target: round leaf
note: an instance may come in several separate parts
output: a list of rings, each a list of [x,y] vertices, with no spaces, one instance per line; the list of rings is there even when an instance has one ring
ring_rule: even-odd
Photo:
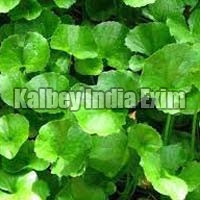
[[[35,151],[37,156],[53,164],[52,173],[56,174],[59,176],[63,176],[63,175],[67,176],[69,175],[74,176],[78,176],[84,172],[87,156],[89,152],[90,146],[91,144],[89,135],[85,133],[77,127],[73,126],[69,120],[63,120],[59,121],[54,121],[47,124],[41,127],[40,131],[35,143]]]
[[[103,70],[103,64],[101,59],[86,59],[84,60],[76,60],[75,66],[75,70],[82,75],[99,75]]]
[[[163,47],[167,44],[171,43],[174,41],[172,37],[170,35],[168,27],[165,24],[156,22],[151,22],[153,23],[141,24],[137,26],[129,32],[126,38],[126,46],[132,51],[142,53],[148,55],[150,55],[156,51]]]
[[[17,71],[21,68],[25,67],[26,68],[26,72],[32,72],[43,71],[48,61],[49,57],[49,48],[47,40],[41,35],[35,32],[29,32],[24,35],[13,35],[9,37],[3,41],[0,50],[0,71],[5,72],[13,72]]]
[[[125,164],[127,160],[128,156],[127,145],[127,138],[125,134],[123,133],[118,133],[120,134],[116,134],[105,137],[94,136],[92,142],[92,147],[89,159],[89,166],[105,174],[106,176],[111,178],[116,176]]]
[[[23,88],[25,84],[25,79],[24,75],[20,72],[15,72],[17,73],[11,73],[1,74],[0,77],[0,91],[1,97],[4,102],[10,106],[14,106],[14,101],[20,101],[19,99],[15,99],[14,90],[16,88]]]
[[[40,5],[37,1],[38,0],[22,0],[19,5],[15,8],[9,13],[11,17],[12,20],[18,20],[22,18],[24,18],[28,20],[32,20],[36,18],[41,14],[42,10],[41,6]]]
[[[15,7],[20,3],[20,0],[8,0],[10,1],[6,0],[1,0],[0,3],[0,13],[6,13]]]
[[[6,115],[0,118],[0,154],[9,159],[11,159],[15,157],[23,143],[28,139],[29,133],[29,124],[27,120],[22,116],[18,114],[8,114],[10,115]]]
[[[172,44],[166,46],[162,49],[158,51],[147,59],[145,63],[143,73],[141,79],[141,87],[149,88],[153,91],[157,91],[163,88],[174,91],[183,91],[188,92],[191,90],[192,84],[199,85],[199,79],[197,79],[196,74],[199,73],[200,53],[200,48],[199,44],[191,46],[187,44]]]
[[[119,69],[127,69],[128,67],[128,62],[131,56],[129,49],[124,45],[126,35],[128,31],[128,28],[121,24],[117,22],[113,22],[109,21],[111,22],[104,22],[100,24],[97,25],[94,29],[94,36],[96,43],[97,44],[100,56],[108,60],[108,64],[114,68]]]
[[[58,113],[62,111],[59,107],[60,105],[60,101],[64,99],[60,98],[59,92],[63,91],[67,91],[69,86],[69,82],[67,78],[65,76],[52,72],[48,72],[50,73],[44,73],[34,77],[28,82],[26,84],[27,89],[28,87],[28,92],[35,91],[37,92],[35,93],[37,98],[32,98],[32,95],[30,98],[26,96],[25,100],[28,106],[29,107],[36,110],[37,112],[41,112]],[[47,89],[51,89],[48,92]]]
[[[95,58],[98,54],[97,53],[97,49],[96,44],[93,38],[91,29],[87,26],[66,25],[65,25],[63,23],[61,26],[60,24],[52,37],[51,43],[51,47],[54,49],[64,51],[68,53],[73,55],[79,59]]]
[[[162,140],[160,134],[155,130],[151,127],[147,125],[143,124],[138,124],[129,128],[128,133],[129,142],[129,146],[133,148],[141,155],[145,154],[147,152],[154,152],[158,150],[162,147]]]

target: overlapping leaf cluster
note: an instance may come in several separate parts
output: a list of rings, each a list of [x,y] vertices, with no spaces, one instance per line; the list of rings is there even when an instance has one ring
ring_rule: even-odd
[[[174,200],[195,200],[200,198],[200,177],[199,149],[195,147],[198,142],[195,136],[200,105],[200,5],[198,0],[65,0],[0,0],[0,7],[0,73],[0,93],[1,97],[0,106],[0,200],[29,200],[34,199],[43,200],[47,199],[66,200],[105,200],[116,194],[123,200],[132,199],[138,188],[144,188],[144,181],[148,182],[147,194],[160,195],[159,199],[170,198]],[[28,109],[15,109],[14,104],[15,100],[14,89],[25,87],[32,91],[41,88],[52,88],[57,91],[83,90],[85,87],[107,92],[112,88],[122,88],[126,91],[133,91],[140,97],[139,89],[144,87],[156,91],[162,88],[175,92],[182,91],[186,93],[187,109],[165,109],[156,101],[156,111],[136,110],[136,119],[132,120],[129,116],[130,109],[100,109],[88,110],[83,106],[91,100],[86,98],[78,111],[73,112],[69,109],[33,109],[30,104]],[[183,119],[190,119],[194,114],[193,123],[189,122],[192,127],[192,135],[182,129],[175,130],[172,126],[172,120],[177,123]],[[27,102],[19,97],[19,100],[24,106]],[[139,104],[141,99],[137,99],[133,107]],[[161,124],[161,128],[154,124],[153,120]],[[150,112],[150,120],[145,117]],[[54,101],[58,101],[55,96]]]

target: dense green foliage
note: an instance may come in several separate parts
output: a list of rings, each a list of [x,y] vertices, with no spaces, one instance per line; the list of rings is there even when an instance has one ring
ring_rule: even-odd
[[[200,136],[199,131],[200,91],[200,4],[198,0],[0,0],[0,129],[0,200],[114,200],[145,199],[200,200]],[[44,108],[36,109],[27,97],[18,96],[17,100],[21,102],[24,108],[16,108],[14,89],[27,87],[27,91],[36,91],[42,88],[51,88],[56,92],[69,91],[81,91],[88,94],[89,98],[85,97],[77,109],[63,109],[57,106],[53,109]],[[85,88],[105,92],[113,88],[122,88],[124,92],[133,91],[137,97],[130,108],[119,101],[120,109],[113,108],[111,104],[106,108],[96,109],[86,109],[85,106],[90,105],[90,94]],[[185,109],[177,108],[162,108],[172,103],[157,94],[154,108],[145,109],[140,106],[145,95],[141,93],[141,88],[149,88],[153,93],[163,88],[169,91],[178,92],[183,91],[186,95],[186,105]],[[58,96],[47,93],[47,98],[59,102]],[[45,101],[45,97],[41,96],[35,104]],[[150,95],[149,104],[154,100]],[[115,93],[114,99],[118,98]],[[76,101],[74,106],[78,106]]]

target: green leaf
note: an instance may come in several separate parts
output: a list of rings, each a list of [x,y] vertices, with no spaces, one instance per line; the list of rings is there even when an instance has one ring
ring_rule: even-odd
[[[137,99],[131,97],[131,102],[130,99],[124,102],[123,94],[116,94],[116,92],[108,93],[112,89],[122,89],[124,93],[132,91],[133,92],[137,92],[138,86],[138,76],[128,71],[110,71],[102,73],[99,77],[97,86],[91,87],[86,87],[92,90],[90,91],[84,91],[85,87],[81,89],[79,87],[75,90],[79,91],[83,91],[84,96],[86,97],[82,99],[80,109],[73,113],[77,119],[79,124],[83,130],[91,134],[97,134],[103,136],[109,135],[111,134],[118,133],[122,127],[125,123],[125,119],[127,114],[126,108],[134,107],[137,103]],[[96,94],[100,91],[103,95],[104,100]],[[106,98],[104,98],[105,93],[107,92]],[[95,90],[98,92],[94,94]],[[122,110],[116,110],[120,108]]]
[[[15,72],[24,67],[26,68],[26,72],[31,72],[42,71],[46,65],[48,61],[49,57],[49,49],[47,41],[44,37],[39,34],[35,32],[29,32],[24,35],[13,35],[9,37],[3,41],[0,50],[0,71],[3,72]]]
[[[67,91],[69,88],[69,82],[67,78],[63,75],[58,74],[53,72],[47,72],[34,77],[28,82],[26,84],[27,89],[28,87],[28,92],[35,91],[36,91],[39,96],[38,97],[38,98],[31,95],[30,96],[26,95],[25,101],[29,108],[35,109],[35,111],[39,112],[58,113],[62,111],[63,110],[59,109],[60,103],[63,100],[58,93],[63,91]],[[49,89],[52,91],[47,91],[47,89]]]
[[[179,176],[179,177],[183,179],[187,184],[190,192],[191,192],[197,189],[200,185],[200,181],[198,177],[200,176],[200,163],[199,163],[195,161],[188,163],[187,164],[185,168],[184,167]]]
[[[147,179],[147,180],[151,182],[155,190],[164,195],[170,196],[169,197],[173,200],[184,200],[188,192],[188,188],[186,183],[181,179],[175,176],[170,175],[162,168],[159,154],[157,153],[146,152],[145,155],[142,156],[140,164],[143,167],[145,175]]]
[[[46,169],[49,165],[49,163],[41,159],[37,158],[35,153],[34,150],[34,142],[30,141],[26,141],[28,142],[25,142],[15,157],[11,160],[5,159],[7,158],[2,158],[2,166],[4,170],[10,173],[16,173],[21,171],[25,169],[31,169],[39,171],[42,171]]]
[[[14,33],[14,25],[12,24],[5,24],[1,26],[0,29],[0,42],[1,42],[8,37]]]
[[[154,186],[154,183],[158,183],[156,182],[160,180],[162,170],[161,168],[161,164],[160,157],[159,153],[155,152],[150,152],[146,151],[146,152],[141,158],[140,164],[142,167],[144,171],[144,173],[148,181],[150,181]]]
[[[72,6],[76,1],[77,0],[54,0],[54,1],[58,7],[62,8],[66,8],[66,9]]]
[[[154,98],[156,107],[164,112],[172,114],[181,113],[189,114],[193,114],[193,111],[198,111],[198,104],[193,104],[192,96],[198,100],[198,92],[191,91],[193,85],[200,89],[200,83],[197,74],[200,74],[199,68],[200,56],[200,47],[198,43],[193,45],[185,44],[174,44],[165,46],[164,48],[158,51],[146,60],[144,67],[143,73],[141,77],[141,87],[146,88],[151,88],[151,92],[158,91],[150,98]],[[148,91],[146,94],[152,96]],[[176,57],[172,56],[176,54]],[[159,92],[163,90],[163,93]],[[174,54],[169,53],[173,52]]]
[[[171,145],[162,147],[160,151],[161,159],[161,163],[163,167],[164,168],[170,172],[171,174],[175,174],[180,167],[187,161],[187,152],[186,154],[185,150],[181,144],[174,144],[176,145]]]
[[[113,100],[113,103],[116,103],[118,106],[118,108],[131,108],[136,106],[138,102],[139,99],[137,98],[138,94],[139,83],[139,77],[135,74],[129,71],[121,70],[123,71],[116,71],[110,70],[112,71],[102,73],[98,78],[98,81],[97,86],[93,87],[97,90],[107,92],[113,89],[121,89],[123,90],[123,94],[121,93],[122,94],[113,93],[112,95],[107,95],[105,99],[106,103],[107,101],[106,107],[108,108],[112,108],[113,105],[109,104],[110,96],[112,96]],[[124,97],[122,100],[123,95],[129,92],[131,92],[129,91],[134,92],[135,96],[135,98],[131,97],[131,102],[127,101],[128,102],[124,101]]]
[[[61,52],[55,51],[57,52],[52,52],[51,55],[50,61],[49,65],[50,71],[63,74],[64,73],[68,73],[70,69],[71,59],[70,61],[70,56],[63,52]]]
[[[198,41],[199,39],[194,37],[194,35],[190,31],[183,16],[177,16],[173,18],[172,17],[167,19],[167,24],[169,27],[171,35],[175,37],[176,41],[179,43],[188,43],[186,42],[194,43],[196,39]]]
[[[25,85],[25,79],[24,75],[20,72],[15,72],[17,73],[13,73],[1,74],[0,77],[0,91],[1,97],[4,102],[10,106],[14,106],[14,101],[20,101],[20,99],[15,99],[14,90],[16,88],[23,88]]]
[[[189,26],[192,33],[193,34],[198,36],[200,35],[200,31],[198,27],[199,27],[200,23],[200,9],[198,8],[199,9],[195,9],[190,16],[190,17],[188,21]]]
[[[87,159],[91,144],[90,140],[90,136],[77,127],[72,124],[69,120],[63,120],[59,121],[52,121],[41,127],[39,134],[35,142],[35,151],[37,156],[47,161],[52,163],[52,173],[61,176],[65,175],[66,176],[70,175],[73,176],[79,176],[84,172]]]
[[[85,3],[87,13],[91,19],[98,21],[101,21],[109,19],[111,16],[116,14],[116,5],[115,0],[109,0],[111,1],[103,0],[97,0],[99,1],[91,0],[86,0]]]
[[[6,173],[2,171],[0,171],[0,189],[1,187],[0,194],[0,199],[12,200],[25,199],[30,199],[45,200],[49,194],[49,190],[47,185],[45,182],[38,180],[37,174],[33,171],[30,172],[26,174],[18,175],[11,175]]]
[[[133,7],[141,7],[146,6],[146,5],[155,3],[156,0],[123,0],[125,4]]]
[[[123,133],[118,133],[120,134],[116,134],[105,137],[94,136],[92,139],[92,147],[89,159],[89,167],[93,168],[103,173],[108,177],[112,178],[115,177],[126,163],[128,157],[127,144],[127,138],[125,134]]]
[[[105,200],[106,198],[103,189],[96,185],[93,185],[88,183],[84,180],[81,178],[75,178],[58,194],[56,200],[89,200],[87,199],[94,200]]]
[[[122,127],[126,122],[125,121],[126,115],[127,117],[127,113],[126,111],[120,112],[116,112],[112,110],[105,109],[95,110],[96,109],[91,110],[87,110],[83,107],[81,107],[78,111],[74,112],[74,116],[75,115],[77,119],[79,124],[84,131],[90,134],[97,134],[100,136],[105,136],[113,134],[120,132],[120,131]]]
[[[60,22],[60,18],[51,11],[46,9],[44,10],[43,10],[39,17],[34,20],[28,21],[29,22],[20,21],[15,23],[14,28],[14,32],[18,34],[24,34],[29,31],[33,32],[37,32],[43,35],[45,38],[50,39],[57,27]]]
[[[41,6],[38,2],[37,0],[22,0],[18,6],[12,10],[9,14],[12,20],[18,20],[24,18],[28,20],[32,20],[36,18],[40,15],[42,11],[42,7]]]
[[[182,14],[184,10],[185,5],[186,5],[183,0],[167,0],[169,1],[161,0],[156,0],[154,4],[150,4],[148,7],[147,12],[148,16],[154,20],[159,21],[164,21],[169,17],[176,17],[178,15]],[[187,5],[189,5],[188,3]]]
[[[200,196],[200,187],[197,188],[197,189],[192,192],[190,192],[187,196],[186,200],[199,200]]]
[[[80,179],[82,178],[76,178],[78,179],[74,179],[72,182],[71,188],[73,196],[75,197],[75,200],[84,200],[88,199],[95,200],[103,200],[105,199],[105,195],[102,189],[97,186],[88,184],[82,180]]]
[[[96,44],[93,38],[91,29],[87,26],[67,25],[62,24],[61,26],[60,24],[52,37],[51,43],[51,47],[54,49],[64,51],[72,55],[73,55],[79,59],[96,58],[98,54],[97,53],[97,49]]]
[[[97,25],[94,29],[94,37],[98,47],[99,55],[102,58],[104,58],[108,60],[108,64],[114,68],[119,69],[127,69],[128,67],[128,62],[131,56],[130,51],[125,47],[124,43],[126,35],[128,31],[128,28],[121,24],[117,22],[113,22],[111,21],[109,22],[104,22],[100,24]]]
[[[142,56],[138,55],[134,55],[134,57],[133,55],[129,61],[129,70],[130,68],[133,72],[137,72],[142,70],[144,66],[145,60],[146,59]]]
[[[151,55],[152,54],[163,47],[167,44],[171,43],[174,41],[172,37],[170,35],[168,27],[165,24],[156,22],[150,22],[152,23],[142,24],[141,24],[137,26],[129,32],[126,38],[126,46],[132,51],[142,53],[147,55]]]
[[[25,117],[18,114],[11,114],[7,115],[4,115],[4,116],[0,118],[0,154],[9,159],[11,159],[15,157],[23,143],[28,139],[29,131],[29,124]]]
[[[195,113],[200,111],[200,93],[198,89],[194,88],[192,88],[192,90],[188,93],[186,94],[185,98],[186,104],[185,108],[180,110],[180,114],[181,113],[185,115],[193,115]]]
[[[0,3],[0,13],[6,13],[15,7],[20,3],[20,0],[8,0],[10,1],[6,0],[1,0]]]
[[[129,128],[128,133],[128,137],[129,145],[130,147],[135,149],[141,156],[145,154],[147,152],[154,152],[161,148],[162,146],[162,140],[160,135],[156,130],[149,126],[144,124],[138,124]]]
[[[165,178],[161,178],[155,186],[154,186],[157,191],[164,195],[168,195],[172,200],[176,200],[185,199],[188,192],[188,188],[186,183],[181,179],[174,176],[169,176],[169,175]]]
[[[75,65],[75,70],[82,75],[99,75],[103,70],[103,64],[101,59],[92,59],[78,60],[77,58]]]
[[[48,10],[43,10],[43,11],[40,16],[36,19],[30,22],[31,23],[30,26],[33,31],[35,30],[36,31],[40,33],[49,40],[51,36],[52,36],[57,27],[60,22],[60,18],[55,14],[52,11]]]
[[[191,46],[187,44],[172,44],[166,46],[162,49],[158,51],[146,60],[143,73],[141,79],[141,87],[147,88],[151,88],[152,91],[161,90],[159,89],[164,88],[173,91],[181,91],[190,92],[193,83],[197,85],[199,81],[196,77],[196,74],[199,73],[200,53],[200,49],[198,44]]]

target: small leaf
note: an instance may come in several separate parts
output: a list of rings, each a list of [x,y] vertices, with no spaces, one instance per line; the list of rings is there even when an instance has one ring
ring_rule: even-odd
[[[153,4],[156,0],[123,0],[125,4],[126,4],[133,7],[141,7],[145,6],[149,4]]]
[[[116,176],[122,168],[126,163],[128,157],[127,144],[127,138],[124,133],[120,132],[122,133],[112,135],[105,137],[94,136],[92,142],[93,143],[89,159],[89,166],[105,174],[106,176],[111,178]]]
[[[9,159],[11,159],[15,157],[23,143],[28,139],[29,131],[29,124],[27,120],[22,116],[18,114],[10,114],[8,115],[4,115],[4,116],[0,118],[0,154]]]
[[[46,200],[47,196],[49,196],[49,190],[47,185],[45,182],[38,180],[37,174],[33,171],[30,172],[25,174],[17,175],[11,175],[6,173],[2,171],[0,171],[0,189],[1,187],[0,194],[0,199],[12,200],[23,199],[29,199]],[[2,182],[4,183],[2,186]]]
[[[113,92],[112,95],[108,95],[106,96],[105,100],[107,104],[106,105],[107,108],[112,108],[116,103],[118,106],[118,108],[132,108],[136,106],[138,102],[138,97],[137,99],[139,84],[139,77],[135,74],[129,71],[122,70],[120,71],[116,71],[110,70],[112,71],[101,73],[99,77],[98,76],[98,81],[97,86],[94,87],[95,90],[107,92],[113,89],[123,90],[123,93],[118,94],[118,93]],[[124,97],[123,99],[123,95],[124,94],[128,93],[130,91],[136,95],[130,97],[131,101],[126,103]],[[112,101],[109,105],[110,96],[112,96]],[[110,104],[113,103],[112,105]]]
[[[66,91],[67,91],[69,87],[69,83],[68,79],[64,76],[53,72],[47,72],[34,77],[28,82],[26,84],[27,89],[28,87],[28,92],[35,91],[36,91],[36,98],[30,94],[30,98],[29,95],[25,96],[25,101],[29,108],[35,109],[35,111],[39,112],[58,113],[62,111],[63,110],[59,109],[60,105],[60,101],[65,100],[60,97],[59,92]],[[47,89],[51,89],[48,92]]]
[[[60,24],[52,37],[51,43],[51,47],[54,49],[64,51],[68,53],[73,55],[79,59],[96,58],[98,54],[97,53],[97,49],[96,44],[93,38],[91,29],[87,26],[66,25],[65,25],[63,23],[61,26]]]
[[[84,200],[88,199],[93,200],[103,200],[105,199],[105,195],[103,191],[100,187],[94,185],[90,185],[85,182],[79,178],[77,178],[72,181],[71,188],[72,193],[75,199],[76,200]]]
[[[128,28],[121,24],[117,22],[114,22],[110,21],[108,22],[104,22],[100,24],[97,25],[94,29],[94,36],[97,46],[98,46],[99,56],[108,60],[108,64],[114,68],[119,69],[127,69],[128,67],[128,62],[131,56],[129,49],[124,45],[125,38],[127,33],[128,33]]]
[[[75,178],[69,182],[60,192],[57,196],[56,199],[57,200],[89,200],[87,199],[94,200],[105,200],[106,198],[105,194],[102,188],[97,185],[87,183],[83,178]]]
[[[42,10],[41,6],[38,2],[37,0],[22,0],[18,6],[12,10],[9,14],[12,20],[18,20],[24,18],[28,20],[32,20],[36,18],[41,14]]]
[[[187,44],[172,44],[166,46],[162,49],[158,51],[147,59],[144,66],[144,70],[141,79],[141,87],[147,88],[151,88],[152,91],[160,90],[161,88],[165,88],[171,91],[183,91],[188,92],[192,89],[192,84],[199,85],[199,79],[196,78],[196,74],[199,73],[200,53],[200,45],[196,44],[192,46]]]
[[[161,148],[162,146],[162,142],[160,134],[155,130],[151,127],[147,125],[143,124],[138,124],[129,128],[128,132],[129,144],[130,147],[135,149],[141,156],[147,152],[154,152]]]
[[[33,32],[37,32],[41,34],[47,39],[49,40],[53,34],[57,27],[60,22],[60,18],[55,14],[52,11],[48,10],[44,9],[46,10],[43,10],[39,17],[38,17],[35,19],[27,22],[21,21],[16,22],[14,25],[14,33],[19,34],[27,34],[25,33],[29,31]]]
[[[185,168],[184,167],[179,176],[179,177],[183,179],[187,184],[189,188],[190,193],[191,192],[197,189],[200,185],[200,181],[198,177],[200,176],[200,163],[199,163],[195,161],[188,163],[187,164]]]
[[[141,24],[137,26],[129,32],[126,38],[126,46],[132,51],[142,53],[147,55],[151,55],[152,54],[163,47],[167,44],[171,43],[174,41],[172,37],[170,35],[168,27],[165,24],[156,22],[150,22],[152,23],[142,24]]]
[[[150,17],[155,21],[161,21],[165,22],[165,20],[169,17],[175,17],[178,15],[182,14],[186,5],[190,5],[191,3],[188,2],[184,4],[184,0],[167,0],[169,1],[163,0],[156,0],[154,4],[150,4],[147,9],[147,12]],[[194,4],[194,1],[192,0],[193,2]]]
[[[103,64],[101,59],[92,59],[78,60],[77,58],[75,65],[75,70],[82,75],[99,75],[103,70]]]
[[[89,153],[91,143],[90,142],[90,136],[75,126],[68,120],[62,120],[60,121],[52,121],[41,127],[39,134],[35,142],[35,151],[37,156],[53,164],[52,169],[52,173],[61,176],[79,176],[84,172],[87,158],[87,154]]]
[[[174,176],[169,176],[169,175],[165,178],[161,178],[156,185],[157,186],[154,186],[156,190],[160,192],[161,194],[170,196],[172,200],[185,200],[186,196],[188,192],[188,188],[186,183],[181,179]]]
[[[15,72],[17,73],[11,73],[1,74],[0,77],[0,91],[1,97],[4,102],[10,106],[14,106],[14,101],[20,101],[20,100],[15,98],[14,91],[15,88],[23,88],[25,85],[25,79],[24,75],[20,72]]]
[[[126,122],[125,121],[126,115],[127,117],[127,113],[126,111],[116,112],[112,110],[105,109],[95,110],[96,109],[92,110],[84,109],[82,106],[78,111],[74,112],[74,114],[76,117],[81,128],[88,133],[93,134],[97,134],[100,136],[105,136],[113,134],[118,133],[122,127]]]
[[[193,34],[199,36],[200,34],[199,28],[198,28],[200,24],[200,9],[198,8],[199,9],[195,9],[190,16],[189,20],[188,21],[189,26],[192,33]]]
[[[6,171],[10,173],[16,173],[26,169],[30,170],[31,169],[39,171],[42,171],[46,169],[49,165],[49,163],[37,157],[34,151],[34,142],[28,141],[26,142],[25,142],[17,154],[13,159],[9,160],[5,158],[2,158],[2,168]]]
[[[77,0],[54,0],[54,1],[58,7],[62,8],[66,8],[67,9],[73,5],[76,1]]]
[[[145,61],[145,58],[144,57],[139,55],[135,55],[134,57],[133,55],[129,61],[129,70],[130,68],[133,72],[137,72],[143,70]]]
[[[186,23],[185,18],[181,15],[182,16],[177,16],[173,18],[173,17],[167,19],[167,24],[170,30],[171,35],[175,37],[176,41],[179,43],[188,43],[186,42],[195,43],[193,42],[200,40],[196,37],[195,39],[195,37],[189,29]]]
[[[96,86],[90,87],[88,86],[89,91],[84,89],[77,86],[76,91],[82,91],[83,97],[81,101],[81,105],[78,105],[80,109],[76,110],[74,113],[77,119],[79,124],[83,130],[91,134],[97,134],[101,136],[104,136],[116,133],[118,133],[122,127],[125,123],[125,119],[127,115],[127,108],[134,107],[137,103],[137,99],[134,93],[137,93],[138,87],[138,76],[128,71],[111,71],[102,73],[99,77],[98,83]],[[134,95],[128,98],[132,98],[127,101],[126,102],[122,93],[128,92],[130,92],[131,90]],[[113,90],[110,94],[111,89],[117,90],[118,89],[122,89],[122,92],[120,95],[119,95]],[[96,91],[100,91],[101,94],[100,97],[93,93]],[[106,92],[108,94],[105,96]],[[120,98],[118,97],[122,95]]]
[[[161,161],[162,166],[172,174],[175,174],[180,167],[182,167],[187,160],[187,154],[184,149],[182,145],[178,144],[174,144],[176,145],[171,145],[165,146],[160,149]]]
[[[188,187],[186,183],[181,179],[175,176],[169,175],[162,167],[159,153],[155,152],[148,152],[148,151],[142,156],[140,164],[143,167],[145,175],[147,179],[147,180],[151,182],[155,190],[164,195],[170,196],[169,197],[173,200],[184,200],[188,192]]]
[[[180,110],[180,114],[181,113],[185,115],[193,115],[195,113],[200,111],[200,93],[198,89],[194,88],[192,88],[192,90],[188,93],[186,94],[185,99],[186,103],[185,108]],[[194,103],[195,102],[197,103]]]
[[[6,13],[15,7],[20,3],[20,0],[8,0],[10,1],[6,0],[1,0],[0,3],[0,13]]]
[[[24,67],[26,68],[26,72],[35,72],[44,70],[49,58],[49,47],[46,39],[41,35],[35,32],[29,32],[24,35],[13,35],[9,37],[3,41],[0,50],[0,71],[5,72],[15,72]]]

